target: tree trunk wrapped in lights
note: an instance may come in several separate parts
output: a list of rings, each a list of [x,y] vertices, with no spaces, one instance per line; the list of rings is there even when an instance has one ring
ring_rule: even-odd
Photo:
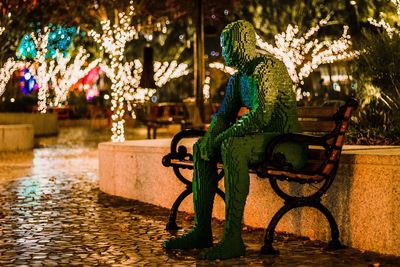
[[[20,61],[16,61],[12,58],[8,58],[6,62],[0,69],[0,96],[2,96],[6,88],[6,86],[13,73],[17,70],[21,68],[25,65],[24,63]]]
[[[112,92],[111,94],[112,126],[112,136],[111,138],[113,142],[122,142],[125,140],[124,133],[124,83],[122,75],[121,75],[123,67],[122,62],[124,58],[125,48],[126,43],[133,39],[137,33],[134,27],[130,26],[134,8],[131,0],[128,15],[124,12],[120,12],[115,16],[115,20],[112,26],[110,20],[108,19],[101,22],[102,34],[100,34],[92,30],[89,33],[94,39],[108,55],[110,60],[110,69],[113,74],[111,80],[112,84],[111,88]]]
[[[45,27],[43,33],[41,32],[37,33],[37,37],[33,32],[28,36],[24,36],[27,45],[24,45],[24,42],[21,43],[17,56],[24,59],[27,57],[32,57],[34,61],[32,64],[28,64],[27,68],[28,68],[30,73],[34,76],[37,83],[39,87],[38,96],[38,111],[42,113],[46,113],[47,109],[47,97],[49,93],[48,90],[49,89],[48,84],[51,78],[55,75],[58,70],[55,63],[54,59],[51,59],[49,63],[46,59],[46,55],[48,51],[47,47],[48,45],[48,38],[50,31],[49,27]],[[30,36],[31,40],[27,40]]]

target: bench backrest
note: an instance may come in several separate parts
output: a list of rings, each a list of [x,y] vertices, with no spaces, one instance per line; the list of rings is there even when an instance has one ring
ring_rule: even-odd
[[[345,138],[345,133],[347,129],[353,112],[358,106],[358,101],[354,99],[350,99],[341,107],[336,106],[318,107],[298,107],[297,111],[300,125],[304,134],[321,136],[324,145],[318,146],[309,146],[308,161],[306,165],[301,172],[312,175],[317,174],[325,177],[330,175],[334,172],[340,158],[341,153]],[[238,118],[250,110],[243,108],[238,112]]]
[[[335,171],[338,164],[345,139],[345,133],[347,129],[353,112],[358,106],[358,102],[354,99],[350,99],[342,107],[304,107],[298,108],[299,121],[301,125],[304,134],[321,135],[324,141],[323,148],[310,146],[309,149],[309,159],[307,164],[303,169],[305,173],[320,174],[325,177],[330,175]]]

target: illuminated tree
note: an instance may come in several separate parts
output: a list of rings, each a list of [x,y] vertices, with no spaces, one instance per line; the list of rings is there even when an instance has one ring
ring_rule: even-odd
[[[122,62],[124,58],[126,43],[133,39],[137,33],[134,27],[130,26],[134,10],[133,3],[131,0],[128,13],[120,12],[114,17],[114,21],[112,25],[110,19],[108,19],[101,21],[102,33],[100,34],[93,30],[89,31],[89,36],[93,37],[93,38],[109,56],[112,75],[111,79],[112,83],[111,90],[112,90],[111,109],[113,113],[112,116],[112,142],[122,142],[125,140],[124,133],[124,82],[121,74],[123,71],[123,66]]]
[[[0,69],[0,96],[3,95],[4,92],[6,88],[6,86],[13,73],[24,66],[24,63],[20,61],[16,61],[12,58],[8,58],[8,59],[5,63]]]
[[[123,95],[124,99],[127,103],[127,107],[133,118],[136,118],[134,111],[132,107],[135,103],[142,102],[149,100],[150,97],[156,93],[156,88],[151,89],[149,88],[140,88],[139,84],[142,72],[142,63],[137,59],[130,62],[126,62],[118,69],[119,73],[118,74],[123,84]],[[188,74],[189,72],[187,64],[183,63],[178,64],[176,61],[168,62],[156,62],[154,64],[154,70],[155,74],[154,77],[156,86],[160,88],[161,87],[170,80],[175,79]],[[115,78],[115,74],[112,69],[107,64],[101,63],[100,67],[111,80]]]
[[[348,26],[344,26],[342,35],[339,39],[333,40],[325,40],[321,41],[314,37],[320,28],[327,23],[326,19],[320,21],[318,25],[309,29],[306,33],[300,35],[299,26],[288,25],[285,32],[275,35],[275,46],[264,41],[257,35],[257,45],[261,48],[261,52],[269,53],[283,61],[287,68],[297,94],[299,99],[302,99],[300,86],[304,83],[304,79],[310,75],[320,65],[353,58],[358,55],[358,51],[349,51],[352,45],[348,31]]]
[[[54,87],[55,94],[53,102],[53,106],[57,106],[65,102],[67,99],[68,90],[82,78],[86,76],[89,72],[99,64],[100,58],[93,61],[85,67],[85,65],[90,55],[86,51],[86,50],[80,47],[77,54],[71,63],[72,59],[70,55],[63,57],[58,57],[57,59],[58,73],[51,78],[53,89]]]
[[[57,73],[56,63],[53,57],[50,61],[46,59],[46,55],[48,51],[47,47],[48,43],[48,36],[51,30],[47,27],[45,27],[43,33],[41,31],[37,33],[37,35],[33,32],[29,35],[24,36],[23,40],[18,50],[17,55],[20,58],[25,59],[30,57],[34,60],[32,64],[27,63],[30,73],[34,76],[39,88],[38,95],[38,111],[42,113],[46,113],[47,109],[47,97],[49,93],[49,82],[52,77]]]
[[[400,35],[400,31],[397,27],[393,26],[389,23],[385,17],[389,17],[386,12],[385,14],[383,11],[380,15],[380,20],[378,21],[377,19],[373,18],[368,18],[369,23],[379,28],[383,28],[387,33],[390,39],[391,38],[392,38],[394,34],[399,35]],[[391,0],[396,9],[397,15],[397,23],[399,18],[400,12],[400,0]]]

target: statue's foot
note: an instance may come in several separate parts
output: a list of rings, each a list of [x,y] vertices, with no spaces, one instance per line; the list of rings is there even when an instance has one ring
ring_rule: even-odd
[[[195,228],[183,236],[164,241],[163,246],[167,249],[183,249],[204,248],[208,248],[212,246],[213,245],[213,241],[211,229],[209,230],[199,230]]]
[[[200,258],[205,259],[211,260],[220,259],[226,259],[238,257],[246,255],[245,254],[245,246],[242,239],[241,238],[233,239],[228,239],[230,238],[222,240],[220,243],[208,249],[207,249],[201,253]]]

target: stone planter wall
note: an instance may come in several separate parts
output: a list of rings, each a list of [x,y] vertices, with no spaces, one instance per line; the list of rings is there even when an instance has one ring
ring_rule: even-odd
[[[0,125],[0,152],[6,152],[26,150],[33,149],[34,143],[34,130],[32,125],[28,124],[22,124],[18,125]]]
[[[323,203],[331,210],[337,221],[340,230],[341,240],[345,245],[361,249],[400,256],[400,147],[373,147],[347,146],[343,153],[337,177],[327,194],[323,198]],[[161,163],[162,157],[169,152],[170,139],[159,139],[155,140],[129,141],[122,143],[100,143],[99,148],[99,163],[100,189],[104,192],[109,194],[138,200],[169,208],[180,193],[185,187],[175,176],[172,169],[163,167]],[[265,228],[273,215],[283,204],[282,200],[273,192],[268,181],[252,175],[250,182],[250,193],[247,200],[244,222],[249,226]],[[326,241],[330,238],[329,226],[324,217],[311,208],[304,208],[289,212],[278,225],[277,231],[283,231]],[[224,219],[224,203],[217,196],[213,216],[220,219]],[[180,210],[193,212],[191,195],[182,204]],[[289,190],[300,190],[297,185],[291,183],[287,185]]]

